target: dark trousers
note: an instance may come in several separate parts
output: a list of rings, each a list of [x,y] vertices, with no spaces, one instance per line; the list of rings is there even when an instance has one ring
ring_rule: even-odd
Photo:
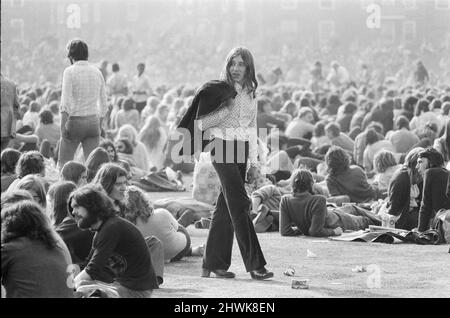
[[[211,270],[222,269],[227,271],[231,264],[233,240],[233,233],[235,233],[239,248],[247,271],[255,270],[263,267],[266,263],[252,222],[249,215],[250,201],[245,189],[244,184],[246,169],[246,163],[248,156],[248,143],[245,142],[245,163],[221,163],[213,161],[213,165],[217,173],[221,183],[221,189],[213,215],[209,231],[203,263],[203,268]],[[234,147],[235,159],[237,155],[237,149],[242,149],[242,147],[237,145],[240,141],[223,142],[224,145],[234,143]],[[225,159],[225,157],[228,147],[222,147]],[[214,151],[212,151],[212,158],[214,158]]]
[[[58,165],[61,169],[67,161],[73,160],[76,151],[80,143],[82,144],[84,156],[85,160],[86,160],[91,152],[99,145],[100,139],[100,122],[98,116],[92,115],[94,116],[70,116],[66,123],[67,136],[61,136],[60,141],[58,160]]]

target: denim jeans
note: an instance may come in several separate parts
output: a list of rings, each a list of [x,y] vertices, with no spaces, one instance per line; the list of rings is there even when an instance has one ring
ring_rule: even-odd
[[[67,132],[67,136],[61,136],[60,148],[59,149],[58,165],[61,169],[67,161],[73,160],[76,151],[80,143],[82,144],[84,156],[85,160],[93,150],[99,145],[100,137],[100,122],[98,117],[94,115],[95,116],[79,117],[72,116],[68,118],[65,127]]]
[[[250,204],[250,200],[246,192],[244,185],[249,146],[247,141],[244,145],[237,145],[242,141],[227,141],[223,143],[223,158],[214,157],[215,153],[211,153],[211,158],[215,158],[218,161],[213,161],[213,165],[218,175],[221,185],[221,189],[213,215],[209,230],[203,262],[203,268],[211,270],[215,270],[219,269],[228,270],[231,264],[231,260],[233,241],[233,234],[235,233],[239,248],[247,271],[255,270],[264,267],[266,263],[252,222],[249,215]],[[225,163],[226,151],[234,147],[234,163]],[[237,163],[242,155],[237,153],[239,149],[245,149],[245,163]],[[235,143],[230,148],[230,143]]]

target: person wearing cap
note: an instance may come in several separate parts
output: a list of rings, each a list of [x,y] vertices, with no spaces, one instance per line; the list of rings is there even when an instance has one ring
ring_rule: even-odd
[[[72,65],[66,68],[63,73],[61,103],[60,111],[61,115],[61,137],[58,161],[58,165],[61,169],[67,161],[73,160],[76,151],[80,143],[83,148],[84,158],[86,159],[92,151],[99,145],[102,123],[107,111],[106,85],[102,74],[98,68],[88,62],[88,45],[82,40],[76,39],[70,41],[68,45],[68,57]]]

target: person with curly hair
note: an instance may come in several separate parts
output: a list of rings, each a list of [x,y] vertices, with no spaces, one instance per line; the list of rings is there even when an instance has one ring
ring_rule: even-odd
[[[361,167],[354,165],[350,165],[350,157],[345,150],[337,146],[333,146],[326,152],[325,161],[328,168],[328,175],[326,178],[326,183],[331,196],[335,196],[346,195],[350,197],[351,202],[361,203],[370,201],[377,198],[375,189],[368,183],[366,175],[364,171]]]
[[[128,186],[125,195],[125,209],[122,209],[123,217],[136,225],[144,237],[154,235],[162,242],[164,249],[164,260],[173,262],[179,260],[183,257],[190,256],[203,256],[204,246],[192,247],[190,235],[184,227],[180,225],[170,212],[163,208],[154,209],[152,205],[141,190],[135,186]]]

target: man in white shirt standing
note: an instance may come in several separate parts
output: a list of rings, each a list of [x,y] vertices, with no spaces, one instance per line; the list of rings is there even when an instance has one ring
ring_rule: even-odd
[[[141,113],[143,109],[146,105],[147,98],[152,94],[152,90],[150,86],[150,82],[148,76],[144,74],[145,68],[145,64],[140,62],[137,66],[138,74],[133,77],[131,85],[131,89],[133,96],[133,100],[135,101],[136,109]]]
[[[102,74],[98,68],[88,62],[88,47],[86,43],[81,40],[76,39],[69,42],[68,47],[68,57],[72,65],[66,68],[63,74],[61,104],[60,110],[61,114],[61,139],[59,152],[58,165],[60,168],[68,161],[72,160],[79,144],[81,143],[85,159],[88,157],[92,150],[96,148],[99,144],[102,122],[107,110],[107,100],[106,95],[105,82]]]

